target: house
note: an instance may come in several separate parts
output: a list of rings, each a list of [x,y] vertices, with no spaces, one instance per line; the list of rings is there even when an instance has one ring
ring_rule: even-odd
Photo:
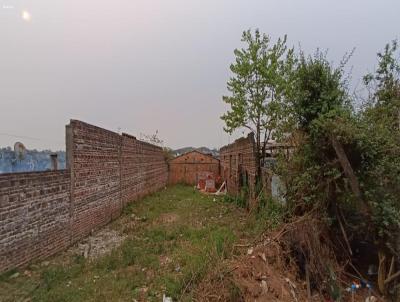
[[[181,155],[169,161],[169,184],[173,184],[182,183],[192,185],[198,185],[199,181],[202,176],[207,175],[215,178],[219,177],[220,173],[220,161],[211,155],[202,153],[198,151],[194,150]]]

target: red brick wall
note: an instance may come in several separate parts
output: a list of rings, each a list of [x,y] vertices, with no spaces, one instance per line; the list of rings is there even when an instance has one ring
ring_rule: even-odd
[[[213,173],[215,177],[219,176],[220,172],[220,166],[219,161],[211,156],[195,151],[193,152],[189,152],[173,159],[169,161],[169,184],[174,185],[172,184],[183,183],[191,185],[197,185],[198,178],[198,174],[202,172],[209,172]]]
[[[256,180],[256,155],[255,151],[256,149],[253,135],[249,134],[246,138],[241,138],[229,145],[225,146],[220,149],[220,154],[221,172],[222,178],[226,181],[228,193],[236,196],[240,191],[240,175],[247,175],[250,194],[253,194]]]
[[[71,168],[72,178],[72,225],[73,241],[77,240],[89,234],[92,229],[106,224],[113,218],[118,216],[121,210],[120,185],[120,164],[121,138],[119,134],[79,121],[71,120],[69,127],[72,133],[72,150],[69,164]]]
[[[0,272],[19,266],[25,265],[33,259],[42,259],[66,248],[70,243],[70,173],[64,169],[59,171],[39,172],[4,174],[0,174]]]
[[[161,148],[148,143],[137,140],[136,138],[127,134],[123,134],[122,137],[121,162],[121,184],[122,202],[124,206],[127,203],[138,199],[143,196],[156,191],[166,186],[168,175],[168,167],[163,152]]]
[[[167,164],[161,148],[136,140],[133,136],[119,134],[76,120],[72,120],[66,128],[67,162],[67,170],[57,171],[26,173],[0,174],[0,272],[24,265],[35,259],[42,259],[64,249],[74,242],[85,236],[95,229],[104,225],[114,218],[120,215],[123,205],[167,185],[168,171]]]
[[[91,125],[73,119],[69,126],[71,135],[72,147],[70,163],[72,175],[72,196],[73,220],[72,227],[74,241],[85,236],[93,229],[106,224],[113,218],[118,217],[124,205],[141,197],[158,190],[166,185],[168,176],[168,167],[161,148],[138,140],[134,137],[127,134],[122,135]]]

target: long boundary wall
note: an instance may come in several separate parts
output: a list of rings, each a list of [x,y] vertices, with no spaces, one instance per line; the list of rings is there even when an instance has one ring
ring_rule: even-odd
[[[66,127],[67,170],[39,172],[0,174],[0,272],[25,265],[34,260],[43,259],[60,251],[87,235],[94,229],[102,226],[119,216],[124,206],[128,203],[166,186],[168,177],[168,167],[161,148],[138,140],[134,137],[127,134],[122,135],[76,120],[72,120]]]

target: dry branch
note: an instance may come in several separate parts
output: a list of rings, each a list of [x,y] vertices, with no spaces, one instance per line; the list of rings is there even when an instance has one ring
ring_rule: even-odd
[[[353,193],[360,203],[360,205],[364,214],[370,214],[371,212],[367,203],[363,201],[361,192],[358,180],[354,172],[346,154],[342,144],[333,136],[331,138],[331,142],[344,172],[346,176],[349,180],[351,189]]]

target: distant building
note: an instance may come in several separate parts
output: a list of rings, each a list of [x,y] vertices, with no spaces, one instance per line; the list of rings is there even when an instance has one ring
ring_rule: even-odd
[[[186,153],[175,158],[169,161],[169,184],[173,184],[182,183],[192,185],[197,185],[201,177],[206,173],[212,174],[215,178],[219,176],[220,172],[220,167],[219,160],[210,155],[202,153],[198,151],[194,150]]]

